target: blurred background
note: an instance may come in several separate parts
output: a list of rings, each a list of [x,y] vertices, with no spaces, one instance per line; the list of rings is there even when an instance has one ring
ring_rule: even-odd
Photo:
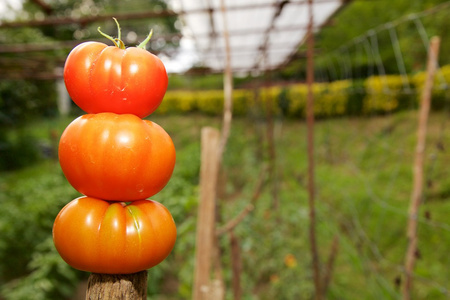
[[[64,205],[80,195],[67,182],[59,166],[57,152],[60,134],[72,120],[83,113],[68,97],[62,77],[64,62],[71,49],[82,42],[90,40],[111,44],[96,29],[116,37],[117,29],[112,17],[120,21],[124,43],[130,47],[139,44],[152,28],[154,33],[146,49],[163,59],[169,74],[169,87],[162,105],[148,118],[159,124],[171,135],[177,150],[177,164],[171,180],[164,190],[152,198],[165,204],[177,222],[178,238],[174,251],[163,263],[149,270],[148,295],[150,299],[189,299],[192,294],[195,263],[195,239],[199,193],[200,131],[203,126],[222,127],[224,75],[228,58],[233,77],[233,120],[220,174],[217,195],[217,228],[221,228],[237,216],[242,216],[232,231],[217,238],[220,254],[217,258],[226,299],[311,299],[318,295],[313,278],[315,266],[321,271],[323,297],[327,299],[400,299],[405,280],[406,235],[413,184],[413,165],[417,139],[418,113],[427,73],[427,50],[431,37],[440,36],[441,42],[433,88],[424,159],[424,188],[418,215],[418,246],[416,251],[412,293],[414,299],[450,299],[450,194],[449,149],[450,78],[449,1],[429,0],[313,0],[313,22],[309,23],[308,1],[166,0],[0,0],[0,300],[83,299],[89,274],[75,270],[63,262],[54,248],[51,233],[54,218]],[[314,33],[313,57],[314,135],[316,222],[316,252],[311,254],[309,226],[306,104],[307,100],[307,31],[310,23]]]

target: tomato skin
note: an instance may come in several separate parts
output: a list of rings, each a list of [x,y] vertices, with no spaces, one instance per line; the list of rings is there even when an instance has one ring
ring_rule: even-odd
[[[119,114],[134,114],[142,118],[151,114],[160,104],[165,94],[168,83],[168,77],[165,67],[159,58],[146,50],[134,47],[123,49],[97,42],[85,42],[75,47],[67,57],[64,68],[64,78],[67,90],[70,96],[77,105],[87,113],[111,112]]]
[[[123,203],[106,201],[88,197],[80,197],[67,204],[58,214],[53,225],[53,238],[56,249],[66,263],[76,269],[95,273],[110,274],[126,274],[133,273],[148,269],[160,263],[169,255],[173,248],[176,240],[176,226],[170,212],[160,203],[150,200],[143,200],[135,201],[128,205]]]
[[[128,114],[120,115],[112,113],[101,113],[97,114],[87,114],[77,118],[67,126],[61,137],[59,145],[59,159],[62,170],[67,179],[75,189],[86,196],[113,201],[130,201],[148,198],[157,193],[166,185],[172,174],[175,164],[176,157],[174,145],[169,135],[160,126],[153,122],[141,119],[134,115]]]

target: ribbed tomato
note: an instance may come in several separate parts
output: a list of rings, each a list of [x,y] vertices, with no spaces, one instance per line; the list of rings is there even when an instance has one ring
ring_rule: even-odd
[[[156,56],[144,49],[136,47],[131,47],[124,49],[114,46],[109,46],[103,43],[95,42],[85,42],[75,47],[67,57],[64,68],[64,78],[67,90],[70,96],[79,107],[88,113],[111,112],[122,114],[129,113],[144,118],[153,112],[160,104],[165,94],[168,84],[168,76],[162,61]]]
[[[56,217],[53,228],[53,238],[55,246],[60,255],[68,264],[77,269],[94,273],[113,274],[128,274],[148,269],[162,262],[170,253],[174,246],[176,238],[176,226],[170,213],[162,204],[151,200],[143,200],[135,201],[128,205],[122,202],[110,202],[88,197],[82,197],[74,200],[65,206]]]
[[[100,113],[84,115],[76,119],[66,128],[61,137],[59,145],[59,157],[61,168],[67,179],[75,189],[84,195],[101,199],[115,201],[129,201],[145,199],[159,192],[168,183],[173,171],[176,157],[174,145],[170,137],[163,128],[153,122],[141,119],[134,115],[128,114]]]

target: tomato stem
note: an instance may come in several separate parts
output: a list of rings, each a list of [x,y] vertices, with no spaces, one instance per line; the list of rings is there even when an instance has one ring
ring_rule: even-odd
[[[125,45],[121,39],[121,28],[119,23],[116,18],[113,17],[114,20],[117,26],[118,31],[118,35],[116,39],[114,40],[118,43],[118,47],[122,49],[125,49],[126,48]]]
[[[124,43],[121,39],[121,28],[119,23],[117,19],[113,17],[114,20],[117,26],[118,34],[117,38],[114,38],[100,30],[100,27],[97,29],[100,34],[114,43],[115,46],[121,49],[126,49],[126,47]],[[148,35],[145,40],[141,42],[137,47],[136,45],[137,48],[146,49],[146,45],[150,40],[153,34],[153,29],[151,29]]]
[[[149,34],[145,40],[140,43],[137,47],[138,48],[144,49],[146,48],[146,44],[150,41],[151,38],[153,33],[153,29],[151,29]]]
[[[97,29],[100,34],[106,38],[110,40],[114,43],[115,46],[119,47],[119,46],[116,41],[117,40],[108,35],[104,33],[100,30],[100,27],[97,28],[99,29]]]
[[[100,29],[100,27],[98,27],[98,32],[103,36],[108,39],[112,41],[116,47],[123,49],[127,48],[125,46],[125,45],[121,39],[121,29],[119,23],[116,18],[113,17],[114,20],[117,26],[118,32],[118,37],[116,38],[114,38],[107,34],[103,33]]]
[[[117,26],[118,34],[116,41],[117,40],[121,40],[121,29],[119,23],[115,17],[113,17],[113,19],[115,22]]]

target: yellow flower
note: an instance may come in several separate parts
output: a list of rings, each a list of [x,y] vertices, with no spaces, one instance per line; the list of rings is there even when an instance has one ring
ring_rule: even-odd
[[[295,268],[297,265],[297,261],[294,255],[292,254],[287,254],[286,256],[285,254],[284,261],[285,265],[289,268]]]

